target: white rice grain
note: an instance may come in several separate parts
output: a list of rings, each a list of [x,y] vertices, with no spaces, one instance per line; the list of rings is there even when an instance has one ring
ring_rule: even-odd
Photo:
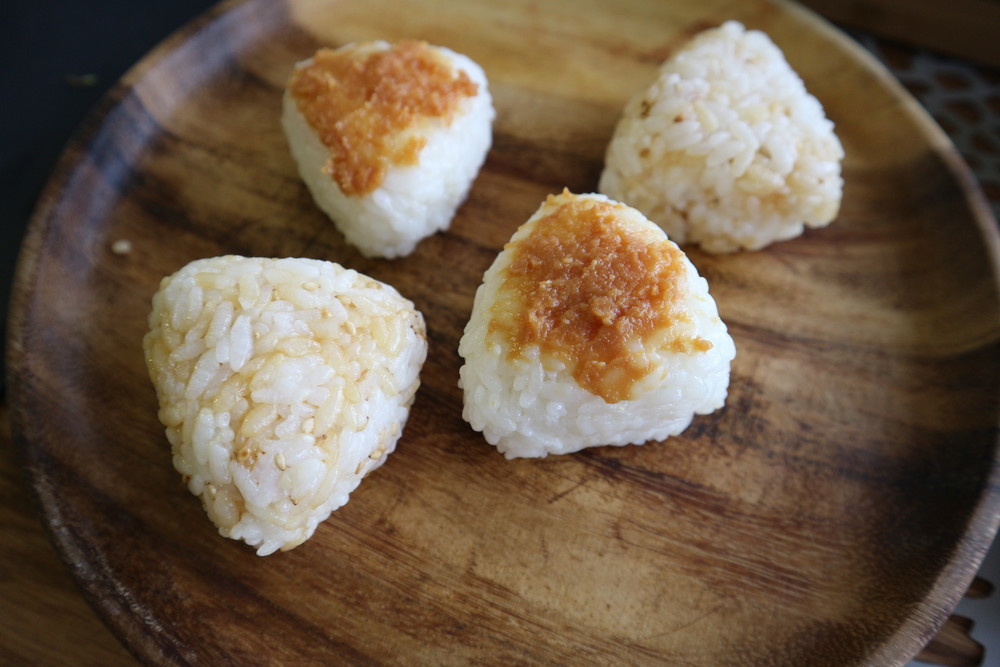
[[[830,120],[776,45],[761,31],[749,31],[733,20],[698,35],[663,64],[654,83],[628,101],[609,144],[598,190],[603,194],[638,208],[678,243],[698,244],[709,253],[753,249],[801,235],[806,227],[828,226],[838,214],[842,193],[841,161],[845,155]]]
[[[444,47],[424,45],[436,57],[448,64],[455,76],[464,75],[476,86],[476,94],[462,100],[456,113],[447,117],[420,116],[400,131],[400,135],[419,137],[423,143],[416,164],[392,164],[371,191],[356,193],[344,188],[331,175],[329,165],[333,149],[326,145],[304,114],[290,88],[284,94],[282,125],[301,176],[319,208],[328,215],[347,240],[365,255],[392,258],[410,254],[420,240],[448,227],[458,208],[465,199],[492,143],[492,122],[495,115],[485,71],[469,58]],[[380,41],[347,44],[334,52],[353,58],[360,65],[375,54],[384,53],[399,46]],[[297,71],[312,66],[315,58],[297,64]]]
[[[696,414],[707,414],[723,406],[729,382],[730,364],[736,350],[703,278],[663,232],[636,211],[599,195],[563,195],[550,197],[526,223],[520,227],[486,273],[476,293],[472,313],[458,348],[464,362],[459,374],[464,396],[463,418],[508,458],[570,453],[591,446],[637,444],[666,438],[684,431]],[[506,322],[506,313],[522,314],[519,289],[506,286],[510,269],[543,220],[566,205],[599,206],[615,222],[610,238],[635,234],[639,245],[668,246],[679,258],[672,279],[655,283],[677,295],[669,308],[674,315],[645,338],[628,334],[622,345],[637,361],[637,367],[649,366],[635,381],[625,398],[612,400],[578,381],[575,373],[580,358],[572,353],[548,351],[549,343],[544,337],[539,341],[512,334]],[[589,257],[601,271],[615,272],[619,264],[613,249],[610,255]],[[588,324],[584,329],[618,328],[617,314],[602,325]],[[583,352],[594,350],[602,339],[594,337]],[[696,349],[684,349],[683,341],[700,341]],[[584,245],[590,240],[581,238],[563,248]],[[614,304],[625,303],[610,292],[606,293]],[[548,302],[546,307],[559,307],[559,302]],[[571,230],[575,221],[563,222]],[[581,282],[571,277],[572,286]]]
[[[419,371],[427,353],[423,317],[392,288],[332,263],[308,259],[266,259],[229,256],[195,261],[161,282],[149,319],[150,330],[143,342],[148,367],[160,404],[159,416],[173,451],[172,462],[224,536],[247,541],[262,556],[303,543],[332,511],[343,505],[364,476],[379,466],[395,448],[419,382]],[[368,308],[345,312],[338,299],[370,304]],[[374,337],[394,340],[391,353],[381,350]],[[176,336],[178,328],[199,336]],[[355,404],[345,409],[345,395]],[[334,320],[335,326],[319,323]]]

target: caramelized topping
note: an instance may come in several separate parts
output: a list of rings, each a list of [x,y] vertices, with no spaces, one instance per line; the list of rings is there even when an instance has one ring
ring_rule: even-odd
[[[287,86],[300,111],[330,150],[332,158],[325,168],[346,195],[364,195],[380,187],[388,167],[416,165],[425,141],[423,137],[406,132],[421,119],[441,118],[449,124],[463,98],[475,96],[479,88],[464,71],[455,70],[447,60],[432,47],[422,42],[404,41],[386,50],[358,54],[357,50],[319,50],[309,64],[296,70]]]
[[[531,234],[506,246],[514,256],[504,274],[501,290],[512,301],[494,308],[490,331],[506,336],[510,347],[509,358],[517,358],[527,346],[537,345],[543,355],[550,355],[566,364],[580,386],[610,403],[628,399],[634,385],[653,368],[643,349],[652,343],[678,353],[710,350],[710,341],[685,335],[682,324],[688,321],[682,299],[684,274],[683,253],[667,239],[655,240],[621,220],[625,205],[564,194],[548,198],[546,205],[556,210],[537,220]]]

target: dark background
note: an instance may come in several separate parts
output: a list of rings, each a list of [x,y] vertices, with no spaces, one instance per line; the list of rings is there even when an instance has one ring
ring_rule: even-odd
[[[166,37],[214,5],[214,0],[0,0],[0,147],[0,333],[0,340],[6,341],[6,319],[18,250],[35,205],[64,147],[99,100],[129,68]],[[0,393],[5,386],[6,363],[0,367]]]

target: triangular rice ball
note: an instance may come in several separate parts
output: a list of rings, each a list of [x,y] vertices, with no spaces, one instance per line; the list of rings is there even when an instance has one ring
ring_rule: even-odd
[[[308,259],[269,259],[228,256],[194,261],[163,281],[154,299],[144,343],[147,365],[160,403],[159,415],[173,450],[173,464],[224,536],[248,542],[262,555],[295,547],[309,538],[320,522],[344,503],[366,474],[380,466],[394,449],[406,421],[427,349],[423,316],[392,287],[330,262]]]
[[[704,280],[674,243],[636,210],[598,195],[575,195],[566,192],[548,199],[514,235],[485,274],[458,352],[466,360],[460,371],[465,419],[509,458],[564,454],[592,446],[637,444],[674,435],[687,428],[695,414],[709,413],[724,405],[735,348]]]
[[[731,21],[698,34],[663,63],[656,79],[627,103],[609,145],[598,191],[638,209],[679,244],[698,244],[709,253],[753,249],[801,235],[806,227],[828,226],[838,214],[842,195],[841,161],[845,152],[818,99],[809,93],[776,44],[760,30],[747,30],[737,21]]]

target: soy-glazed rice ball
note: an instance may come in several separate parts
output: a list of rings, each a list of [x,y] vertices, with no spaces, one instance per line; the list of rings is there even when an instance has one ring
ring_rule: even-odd
[[[395,449],[419,383],[419,372],[426,355],[425,327],[421,314],[392,287],[330,262],[308,259],[271,259],[228,256],[194,261],[163,281],[153,299],[144,346],[147,366],[159,400],[159,415],[172,448],[173,463],[222,535],[255,546],[259,555],[291,549],[311,537],[318,524],[347,502],[350,492]]]
[[[446,48],[408,40],[392,45],[383,41],[353,43],[338,49],[320,49],[312,58],[297,65],[285,89],[282,125],[301,176],[319,207],[329,216],[348,241],[366,255],[391,258],[410,254],[420,240],[448,227],[457,210],[466,197],[491,145],[494,111],[484,70],[469,58]]]
[[[627,103],[608,148],[598,191],[635,207],[663,228],[674,242],[698,244],[709,253],[753,249],[801,235],[806,227],[827,226],[838,214],[842,192],[841,162],[844,151],[818,100],[807,92],[803,82],[786,61],[782,52],[762,31],[747,31],[741,24],[731,21],[697,35],[663,64],[655,81]]]
[[[678,434],[688,426],[696,414],[708,414],[724,405],[735,346],[703,279],[682,251],[638,211],[600,195],[575,195],[565,192],[550,197],[515,233],[485,274],[458,350],[464,361],[459,378],[464,394],[464,418],[507,458],[536,457],[574,452],[590,446],[638,444]]]

